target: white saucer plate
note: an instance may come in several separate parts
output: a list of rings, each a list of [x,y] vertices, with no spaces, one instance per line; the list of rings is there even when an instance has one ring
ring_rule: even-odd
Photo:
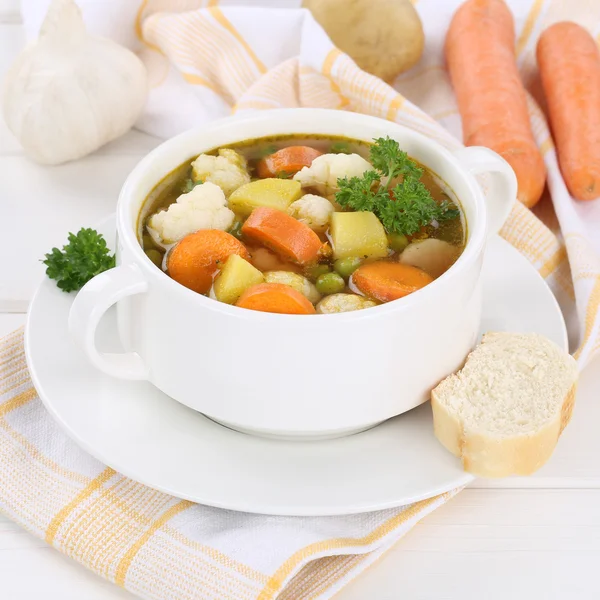
[[[260,438],[227,429],[161,393],[149,383],[121,381],[96,372],[70,340],[67,329],[67,319],[73,296],[60,291],[51,280],[45,280],[39,287],[30,306],[25,337],[27,361],[35,387],[50,414],[83,449],[112,468],[137,481],[177,497],[212,506],[246,512],[279,515],[344,515],[394,507],[421,500],[469,483],[474,478],[462,470],[460,461],[444,450],[434,437],[429,403],[362,433],[339,439],[319,441],[287,441]],[[499,330],[540,333],[567,349],[567,336],[563,317],[552,293],[530,263],[505,241],[497,237],[490,241],[483,269],[484,302],[482,331]],[[119,351],[114,314],[109,314],[100,326],[99,344],[105,351]],[[111,242],[115,239],[115,227],[113,217],[96,228]],[[197,375],[201,386],[201,364]]]

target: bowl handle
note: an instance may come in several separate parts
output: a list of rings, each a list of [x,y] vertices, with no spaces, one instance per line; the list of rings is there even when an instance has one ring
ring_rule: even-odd
[[[490,184],[485,194],[487,209],[487,224],[488,235],[497,234],[509,215],[517,198],[517,181],[515,173],[507,161],[490,149],[478,146],[474,146],[461,149],[454,153],[463,167],[473,175],[490,174]]]
[[[147,380],[148,370],[139,354],[132,352],[116,354],[98,352],[95,341],[96,329],[102,317],[111,306],[125,297],[146,292],[148,288],[148,283],[137,266],[133,264],[126,264],[115,267],[96,276],[81,289],[75,298],[70,310],[68,326],[72,337],[95,367],[106,374],[122,379],[137,380]]]

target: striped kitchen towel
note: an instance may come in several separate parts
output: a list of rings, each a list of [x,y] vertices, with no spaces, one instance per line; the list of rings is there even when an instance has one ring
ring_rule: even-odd
[[[27,374],[22,348],[22,332],[16,332],[0,343],[0,508],[14,520],[97,573],[143,597],[161,600],[327,599],[380,556],[420,519],[449,499],[457,491],[409,506],[351,517],[301,518],[256,516],[200,506],[168,496],[131,481],[87,455],[64,436],[44,410]],[[139,53],[147,66],[153,88],[138,128],[165,137],[232,113],[271,108],[310,106],[365,112],[414,128],[450,148],[460,147],[460,120],[442,56],[444,34],[459,0],[413,0],[424,22],[427,48],[421,63],[390,86],[360,70],[349,57],[338,51],[307,11],[298,9],[299,0],[244,1],[211,0],[79,0],[90,31],[113,38]],[[567,318],[573,349],[582,366],[600,350],[600,203],[575,203],[569,196],[559,170],[547,123],[536,101],[535,42],[541,30],[549,23],[566,18],[580,22],[597,35],[600,31],[600,2],[581,0],[509,0],[517,22],[516,52],[523,76],[531,91],[530,111],[534,132],[548,167],[549,195],[532,212],[518,204],[500,233],[532,262],[555,292]],[[49,0],[22,0],[27,35],[36,35]]]

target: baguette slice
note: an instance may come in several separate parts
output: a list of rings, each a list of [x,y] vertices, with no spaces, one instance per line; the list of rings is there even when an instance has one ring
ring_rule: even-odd
[[[570,420],[575,397],[578,368],[575,360],[552,342],[541,335],[496,332],[485,334],[480,344],[468,357],[462,370],[446,378],[432,392],[432,405],[435,435],[448,451],[461,458],[465,471],[484,477],[500,477],[512,475],[528,475],[540,468],[551,456],[561,432]]]

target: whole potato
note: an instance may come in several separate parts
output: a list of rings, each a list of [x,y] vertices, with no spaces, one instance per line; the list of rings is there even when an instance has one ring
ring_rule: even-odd
[[[424,47],[424,36],[421,21],[410,0],[303,0],[303,6],[311,10],[312,14],[325,30],[338,48],[349,55],[362,69],[385,80],[390,82],[399,74],[409,69],[419,61]]]

